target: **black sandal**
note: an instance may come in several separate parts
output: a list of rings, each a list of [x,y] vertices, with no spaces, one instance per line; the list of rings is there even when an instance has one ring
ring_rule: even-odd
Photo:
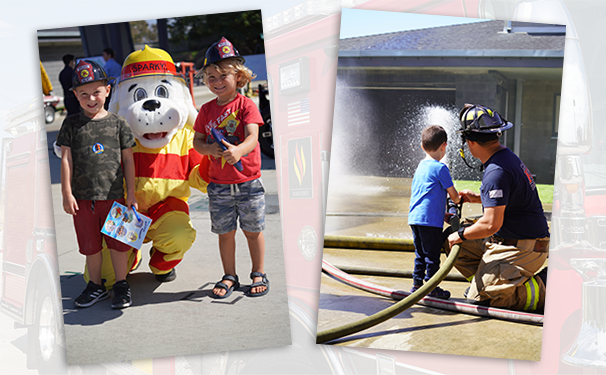
[[[211,293],[214,298],[221,299],[227,298],[232,294],[233,290],[238,289],[240,286],[239,280],[237,275],[233,276],[227,274],[222,277],[221,281],[220,281],[215,284],[214,288],[221,288],[225,290],[227,292],[222,296],[218,295],[213,292],[211,292]],[[226,284],[222,282],[223,280],[227,280],[232,281],[233,284],[230,287]]]
[[[266,276],[267,275],[259,272],[251,272],[250,277],[252,280],[256,277],[262,277],[262,281],[251,283],[249,291],[248,289],[247,295],[251,297],[257,297],[262,296],[268,293],[269,291],[269,281]],[[256,293],[252,293],[251,290],[256,287],[260,287],[258,286],[265,286],[266,288],[264,291]]]

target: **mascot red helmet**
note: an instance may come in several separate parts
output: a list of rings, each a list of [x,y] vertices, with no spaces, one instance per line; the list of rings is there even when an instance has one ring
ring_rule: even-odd
[[[123,64],[121,77],[121,81],[145,75],[160,75],[177,76],[176,68],[173,59],[166,51],[158,48],[153,48],[145,45],[144,49],[135,51],[128,55]]]

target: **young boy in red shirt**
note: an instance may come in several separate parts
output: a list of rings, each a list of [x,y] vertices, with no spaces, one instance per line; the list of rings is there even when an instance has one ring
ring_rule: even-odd
[[[257,107],[252,100],[238,93],[237,89],[243,87],[255,77],[251,71],[243,65],[244,59],[225,37],[213,44],[207,50],[203,67],[198,75],[202,77],[203,81],[217,97],[202,106],[195,122],[194,148],[201,154],[211,156],[210,175],[211,182],[207,188],[212,226],[211,231],[219,235],[219,248],[225,274],[220,281],[216,283],[212,293],[215,298],[226,298],[240,286],[235,263],[235,237],[238,218],[242,230],[246,237],[252,262],[252,270],[250,277],[253,281],[247,294],[253,297],[265,295],[269,290],[269,281],[264,271],[265,240],[263,234],[265,227],[265,192],[261,179],[261,158],[258,137],[259,126],[263,124],[263,120]],[[226,139],[220,146],[212,136],[212,129],[220,132]]]

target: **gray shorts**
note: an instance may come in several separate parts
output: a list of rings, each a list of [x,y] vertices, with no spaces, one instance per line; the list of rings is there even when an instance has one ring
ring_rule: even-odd
[[[218,234],[224,234],[237,229],[237,221],[239,217],[241,229],[248,232],[262,232],[265,228],[265,191],[261,178],[238,184],[222,184],[210,183],[207,188],[207,192],[209,197],[209,209],[211,217],[211,232]]]

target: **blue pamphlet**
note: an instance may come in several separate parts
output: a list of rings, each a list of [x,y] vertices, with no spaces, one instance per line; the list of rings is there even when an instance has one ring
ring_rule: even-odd
[[[117,202],[114,202],[101,231],[104,234],[120,241],[137,249],[140,249],[146,234],[151,224],[152,220],[148,217],[139,213],[133,208],[129,208]]]

